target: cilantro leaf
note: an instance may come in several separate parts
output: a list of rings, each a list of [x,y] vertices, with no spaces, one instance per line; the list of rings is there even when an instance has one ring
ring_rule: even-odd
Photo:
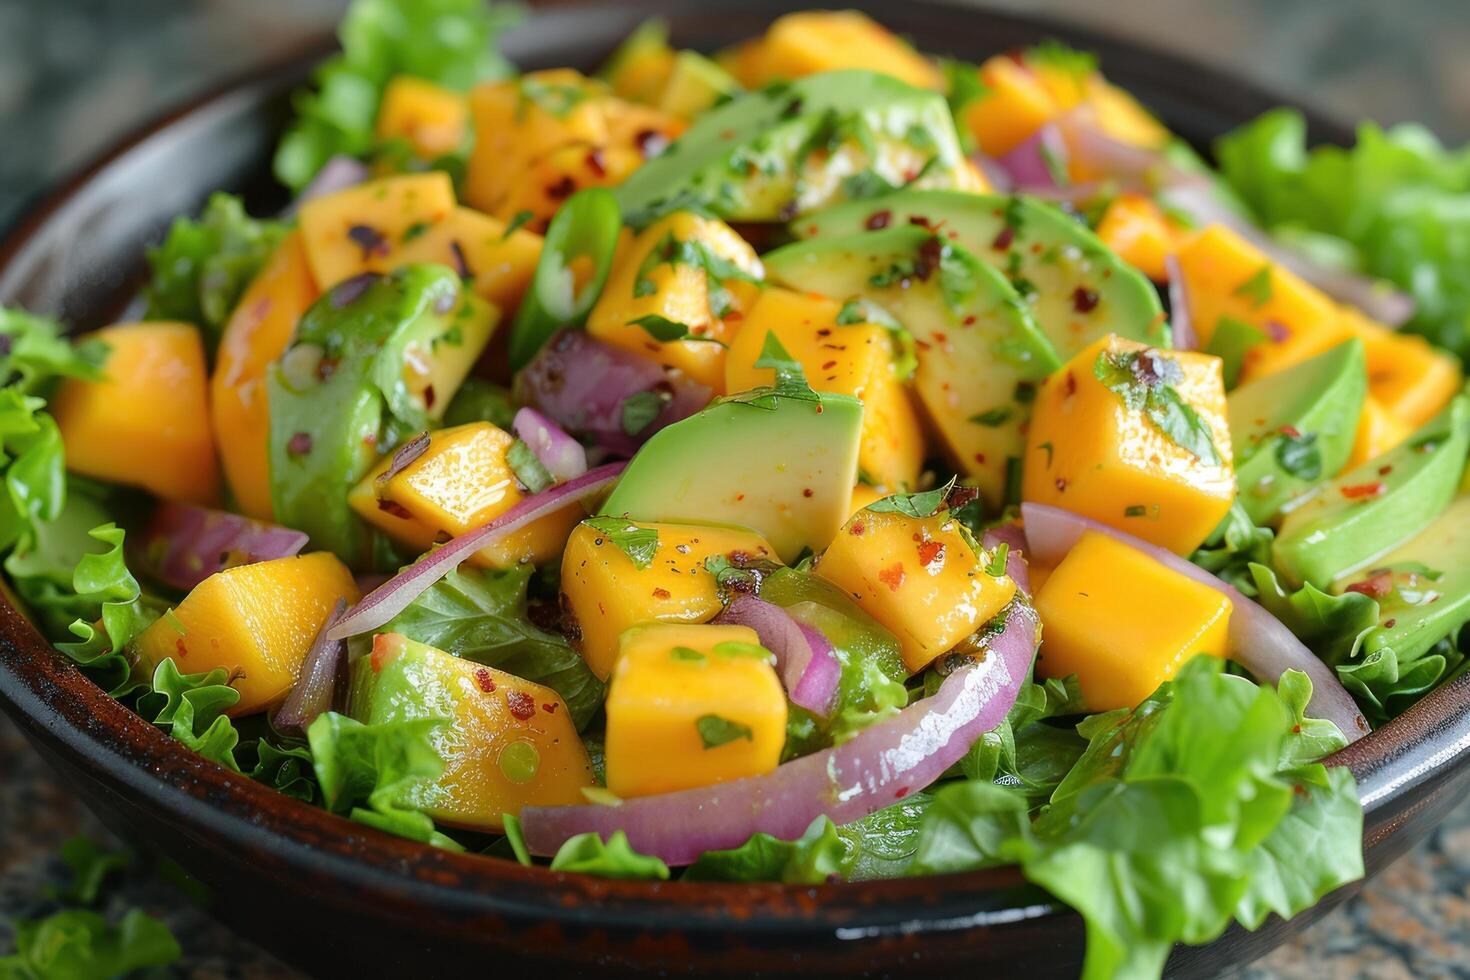
[[[1094,376],[1108,388],[1120,396],[1129,411],[1142,411],[1161,433],[1173,443],[1208,464],[1220,464],[1221,460],[1209,426],[1183,398],[1175,386],[1183,380],[1183,372],[1177,362],[1161,352],[1152,349],[1115,354],[1103,351],[1094,363]]]
[[[680,880],[693,881],[772,881],[793,884],[823,884],[835,879],[845,878],[855,856],[846,844],[829,817],[816,818],[801,837],[793,841],[783,840],[764,833],[755,834],[738,848],[705,852],[685,872]]]
[[[704,749],[709,750],[742,739],[753,742],[753,731],[749,726],[715,714],[705,714],[696,719],[695,726],[701,739]]]
[[[637,436],[652,424],[673,397],[667,391],[650,390],[637,392],[626,397],[621,404],[621,422],[624,432],[630,436]]]
[[[1317,444],[1317,432],[1293,433],[1282,432],[1276,441],[1274,452],[1277,462],[1283,471],[1297,478],[1310,481],[1318,479],[1324,474],[1320,449]]]
[[[656,553],[658,544],[658,533],[656,529],[641,527],[622,518],[610,516],[586,518],[583,523],[591,527],[624,553],[639,570],[649,567]]]
[[[647,314],[626,322],[630,325],[641,326],[653,339],[662,343],[674,342],[683,340],[713,343],[722,346],[726,346],[713,337],[697,334],[686,324],[671,320],[659,314]]]
[[[881,498],[864,508],[875,513],[898,513],[908,517],[922,519],[931,517],[946,508],[946,501],[954,487],[956,481],[952,478],[948,484],[928,491],[905,494],[894,494]]]

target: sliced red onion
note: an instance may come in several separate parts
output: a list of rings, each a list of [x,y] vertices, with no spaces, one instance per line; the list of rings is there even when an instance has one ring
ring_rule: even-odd
[[[372,175],[367,165],[352,157],[339,154],[330,158],[300,193],[286,212],[286,216],[292,214],[304,202],[331,194],[365,182]]]
[[[1197,350],[1199,345],[1198,335],[1193,322],[1187,284],[1184,279],[1176,254],[1168,254],[1165,259],[1171,313],[1170,320],[1172,343],[1174,349],[1188,351]]]
[[[653,433],[706,407],[712,396],[712,390],[637,354],[606,344],[578,330],[564,330],[553,336],[517,376],[516,389],[518,400],[544,414],[567,432],[620,456],[631,456]],[[656,397],[663,405],[646,425],[631,434],[625,421],[625,407],[632,398],[635,404]],[[630,412],[630,420],[642,414]]]
[[[816,818],[825,815],[838,824],[850,823],[930,785],[967,752],[975,740],[1005,719],[1031,666],[1039,634],[1035,611],[1024,601],[1009,606],[1004,628],[992,638],[984,660],[959,667],[944,679],[937,693],[864,730],[844,744],[788,762],[763,775],[671,793],[626,800],[619,804],[524,808],[521,817],[526,840],[533,853],[550,856],[570,837],[589,831],[606,837],[621,829],[637,851],[658,857],[671,865],[687,865],[707,850],[737,848],[757,832],[788,840],[798,838]]]
[[[1040,563],[1054,568],[1087,530],[1094,530],[1130,546],[1172,569],[1229,597],[1233,605],[1229,626],[1228,656],[1252,672],[1258,679],[1275,684],[1287,669],[1301,670],[1312,680],[1313,692],[1307,711],[1314,717],[1333,721],[1351,743],[1371,731],[1370,726],[1332,669],[1306,647],[1285,625],[1240,591],[1200,567],[1164,549],[1096,521],[1050,506],[1023,502],[1021,508],[1030,555]]]
[[[1159,150],[1120,140],[1103,130],[1092,107],[1084,104],[1076,107],[1057,118],[1055,125],[1063,140],[1070,160],[1076,161],[1079,170],[1096,174],[1095,180],[1110,182],[1116,187],[1146,193],[1163,186],[1178,186],[1204,183],[1208,178],[1180,167]]]
[[[756,632],[762,645],[776,655],[778,672],[792,702],[825,718],[834,707],[842,668],[828,638],[817,629],[797,621],[783,608],[754,596],[740,594],[712,622],[749,627]]]
[[[604,465],[570,481],[525,498],[489,524],[461,535],[419,559],[366,596],[326,633],[328,640],[341,640],[373,630],[387,623],[436,582],[455,569],[473,553],[523,528],[538,519],[572,504],[600,494],[613,484],[627,464],[619,462]]]
[[[969,159],[981,173],[991,187],[994,193],[1000,194],[1009,193],[1015,188],[1010,173],[994,158],[977,151],[970,154]]]
[[[982,538],[982,546],[988,550],[993,551],[1001,544],[1007,545],[1007,573],[1021,591],[1030,593],[1029,568],[1024,553],[1026,549],[1026,539],[1022,526],[1017,523],[1007,523],[987,529]]]
[[[1414,315],[1415,303],[1411,297],[1380,280],[1324,266],[1278,241],[1222,202],[1208,185],[1196,182],[1188,184],[1169,185],[1159,195],[1167,204],[1187,214],[1199,225],[1222,224],[1232,229],[1274,260],[1340,302],[1355,306],[1376,321],[1392,327],[1400,326]]]
[[[312,722],[326,711],[341,707],[345,699],[347,680],[347,654],[345,641],[329,639],[328,634],[332,626],[341,619],[347,608],[346,599],[340,599],[322,625],[303,662],[297,681],[272,718],[272,725],[282,733],[303,736]]]
[[[557,483],[564,483],[587,472],[587,455],[583,446],[538,410],[524,406],[515,415],[512,427],[517,437],[526,443]]]
[[[1068,148],[1060,129],[1055,123],[1046,123],[1039,130],[1008,153],[996,159],[996,163],[1008,176],[1010,186],[1016,191],[1029,192],[1039,189],[1052,190],[1071,183],[1064,179],[1058,182],[1055,169],[1059,167],[1065,172]]]
[[[305,533],[226,512],[179,503],[166,502],[159,505],[129,556],[135,568],[157,581],[181,591],[188,591],[214,573],[231,567],[295,555],[307,544],[308,537]]]

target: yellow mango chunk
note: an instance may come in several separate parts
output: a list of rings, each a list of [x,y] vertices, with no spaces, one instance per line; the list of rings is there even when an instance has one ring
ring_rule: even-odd
[[[925,448],[922,427],[904,388],[893,372],[895,351],[891,332],[875,323],[838,323],[843,304],[821,296],[772,287],[765,289],[746,314],[725,358],[725,391],[737,392],[775,383],[774,369],[755,367],[769,333],[774,332],[784,349],[802,365],[808,381],[815,390],[853,395],[865,404],[858,466],[879,484],[901,488],[913,487],[922,467]]]
[[[1039,387],[1028,434],[1022,484],[1022,500],[1060,507],[1094,519],[1185,555],[1200,545],[1222,519],[1236,495],[1221,359],[1193,352],[1158,351],[1111,334],[1084,349]],[[1209,428],[1217,459],[1202,458],[1178,443],[1140,409],[1132,409],[1096,376],[1098,362],[1122,364],[1131,358],[1157,358],[1173,362],[1181,376],[1172,388]]]
[[[683,211],[673,213],[645,228],[617,258],[602,293],[587,320],[587,330],[592,336],[680,370],[719,393],[724,390],[726,349],[759,290],[754,284],[733,278],[722,282],[723,290],[711,295],[709,274],[702,263],[685,262],[689,245],[702,247],[757,280],[762,274],[761,264],[752,248],[724,222]],[[636,321],[648,315],[684,325],[692,339],[661,341]]]
[[[697,624],[710,620],[723,609],[715,575],[706,566],[706,559],[718,556],[735,565],[777,560],[775,550],[757,533],[734,528],[672,524],[620,522],[623,527],[651,531],[656,536],[646,561],[636,560],[606,534],[585,522],[571,532],[562,560],[562,606],[572,621],[571,640],[591,669],[601,680],[609,677],[618,652],[619,636],[632,625],[649,622]]]
[[[1163,149],[1172,137],[1169,131],[1128,92],[1108,82],[1101,74],[1091,73],[1085,81],[1085,101],[1092,108],[1100,128],[1113,138],[1138,146],[1154,149]]]
[[[1363,342],[1367,366],[1369,393],[1383,408],[1397,416],[1410,430],[1417,429],[1441,411],[1461,388],[1463,381],[1459,360],[1417,335],[1399,333],[1371,320],[1354,308],[1343,306],[1340,311],[1345,323]]]
[[[392,271],[404,262],[397,254],[401,247],[450,216],[456,207],[452,182],[447,172],[432,172],[385,177],[305,202],[300,208],[299,225],[314,279],[323,291],[350,277],[366,271]]]
[[[197,673],[224,667],[241,698],[228,714],[238,717],[256,713],[278,704],[296,682],[304,659],[320,629],[339,599],[354,603],[361,597],[350,570],[331,553],[319,552],[233,567],[216,573],[197,585],[172,612],[156,621],[136,640],[137,655],[151,668],[171,657],[183,673]]]
[[[1170,220],[1150,198],[1142,194],[1124,193],[1114,198],[1105,211],[1096,230],[1103,242],[1124,260],[1159,284],[1167,281],[1166,258],[1176,253],[1187,234],[1186,229]]]
[[[858,483],[854,487],[850,512],[850,516],[854,516],[865,508],[888,494],[886,490],[867,483]]]
[[[268,457],[269,418],[265,380],[266,368],[282,354],[300,318],[319,295],[308,264],[300,233],[294,230],[286,236],[240,298],[222,333],[210,382],[209,404],[211,423],[224,474],[236,504],[247,516],[266,521],[273,520]]]
[[[633,627],[622,635],[620,652],[612,674],[606,704],[606,773],[608,791],[624,798],[671,792],[767,773],[778,765],[786,734],[787,699],[772,662],[773,656],[759,647],[756,633],[749,627],[653,624]]]
[[[539,261],[542,245],[542,237],[522,227],[507,234],[508,226],[506,222],[464,207],[456,207],[443,221],[430,225],[420,234],[412,236],[387,256],[371,256],[362,271],[388,272],[404,264],[430,262],[448,266],[469,280],[476,295],[494,304],[507,314],[517,309]]]
[[[758,57],[747,55],[738,64],[737,78],[748,88],[757,88],[776,79],[793,79],[833,70],[860,68],[883,72],[915,86],[933,89],[943,88],[943,77],[934,64],[886,28],[861,12],[847,11],[806,11],[788,14],[774,21],[764,36],[754,43],[759,45]]]
[[[1416,429],[1387,409],[1370,394],[1365,400],[1361,412],[1351,453],[1342,470],[1346,472],[1392,449],[1411,435]]]
[[[1021,144],[1061,111],[1061,107],[1043,81],[1008,55],[997,55],[984,63],[978,70],[986,91],[965,106],[960,119],[974,137],[981,151],[991,157],[1003,156]]]
[[[391,79],[383,92],[376,123],[376,136],[382,141],[405,139],[421,159],[429,160],[455,152],[463,143],[469,119],[468,101],[464,95],[416,77],[404,75]]]
[[[861,511],[852,517],[814,565],[814,573],[841,589],[899,640],[904,665],[913,674],[955,646],[996,615],[1015,596],[1016,584],[1003,572],[994,576],[988,569],[993,556],[982,549],[977,553],[946,510],[927,518],[914,518],[895,512]]]
[[[218,498],[219,476],[208,407],[208,384],[204,349],[197,329],[192,324],[169,322],[141,322],[111,326],[84,337],[106,343],[109,352],[101,368],[104,378],[96,381],[66,379],[51,401],[50,409],[64,440],[67,467],[73,472],[93,478],[143,488],[164,499],[210,505]]]
[[[1221,317],[1229,317],[1258,328],[1268,338],[1245,353],[1239,379],[1240,383],[1281,370],[1332,348],[1353,335],[1334,302],[1295,274],[1279,266],[1233,230],[1217,224],[1208,226],[1183,244],[1178,253],[1178,262],[1191,307],[1191,318],[1201,346],[1207,346]]]
[[[387,478],[394,454],[387,455],[348,495],[349,504],[363,520],[383,530],[390,537],[418,550],[486,525],[524,498],[506,456],[515,439],[489,422],[475,422],[431,432],[427,450],[393,476]],[[527,563],[539,564],[558,556],[573,526],[586,514],[581,505],[575,503],[536,520],[528,526],[470,556],[469,563],[482,567],[505,568]]]
[[[1088,711],[1096,712],[1136,707],[1190,658],[1201,653],[1224,657],[1232,604],[1228,597],[1163,565],[1143,553],[1099,532],[1086,532],[1037,589],[1034,602],[1042,622],[1042,644],[1035,664],[1040,677],[1061,679],[1076,673]]]

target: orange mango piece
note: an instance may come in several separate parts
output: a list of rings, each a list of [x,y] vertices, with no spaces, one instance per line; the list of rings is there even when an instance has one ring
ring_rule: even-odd
[[[350,571],[331,553],[321,552],[237,566],[215,573],[195,587],[172,612],[153,623],[136,641],[138,655],[150,668],[170,657],[185,674],[225,668],[241,698],[228,714],[238,717],[256,713],[276,705],[294,685],[305,657],[321,627],[339,599],[354,603],[361,597]]]
[[[1411,430],[1419,428],[1441,411],[1460,390],[1464,380],[1458,360],[1420,336],[1396,332],[1369,319],[1357,309],[1344,306],[1340,312],[1349,329],[1364,342],[1370,396],[1386,410],[1393,414]]]
[[[102,367],[103,381],[65,380],[50,403],[50,409],[64,439],[68,469],[88,477],[142,488],[164,499],[209,505],[219,498],[219,476],[208,406],[208,384],[204,348],[197,329],[192,324],[169,322],[140,322],[110,326],[88,336],[110,348]]]
[[[386,272],[407,263],[432,262],[448,266],[469,280],[476,295],[492,303],[508,315],[517,309],[539,262],[543,242],[541,236],[522,227],[510,232],[506,222],[464,207],[457,207],[442,221],[429,225],[424,232],[403,243],[388,257],[372,257],[363,271]]]
[[[1176,253],[1188,231],[1170,220],[1150,198],[1142,194],[1124,193],[1114,198],[1105,211],[1096,231],[1105,244],[1127,262],[1158,283],[1167,282],[1166,258]]]
[[[772,23],[763,37],[757,40],[758,54],[747,53],[737,59],[737,77],[747,88],[757,88],[776,79],[793,79],[828,71],[857,68],[879,71],[921,88],[942,89],[944,77],[932,62],[886,28],[859,11],[804,11],[784,15]]]
[[[1415,428],[1387,408],[1371,394],[1364,400],[1351,453],[1342,470],[1347,472],[1372,459],[1376,458],[1401,443],[1414,432]]]
[[[1021,144],[1062,110],[1049,88],[1032,72],[1007,55],[997,55],[984,63],[978,71],[987,91],[962,109],[962,122],[974,137],[981,151],[991,157],[1003,156]]]
[[[397,250],[451,215],[455,208],[453,184],[447,172],[437,171],[380,178],[305,202],[300,209],[299,225],[313,276],[323,291],[350,277],[366,271],[390,271],[403,263],[395,257]]]
[[[469,120],[468,102],[464,95],[416,77],[404,75],[391,79],[383,92],[376,123],[376,134],[379,140],[403,139],[409,143],[421,159],[429,160],[455,152],[463,143]]]

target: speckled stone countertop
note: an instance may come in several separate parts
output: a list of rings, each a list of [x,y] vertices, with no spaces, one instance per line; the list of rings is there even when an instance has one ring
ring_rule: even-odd
[[[12,217],[29,195],[94,154],[139,121],[202,88],[282,52],[334,22],[345,0],[0,0],[0,223]],[[1228,4],[1199,0],[1005,0],[995,6],[1036,11],[1135,37],[1247,76],[1341,116],[1423,121],[1453,141],[1470,137],[1470,4],[1463,0],[1236,0]],[[1243,978],[1470,977],[1470,805],[1461,806],[1425,843],[1377,877],[1358,897],[1238,976]],[[46,891],[66,879],[55,849],[78,832],[107,839],[101,826],[57,781],[7,720],[0,719],[0,955],[10,949],[9,920],[50,912]],[[153,868],[134,865],[109,892],[108,903],[141,907],[170,924],[186,952],[174,975],[198,978],[289,978],[296,974],[193,906]]]

